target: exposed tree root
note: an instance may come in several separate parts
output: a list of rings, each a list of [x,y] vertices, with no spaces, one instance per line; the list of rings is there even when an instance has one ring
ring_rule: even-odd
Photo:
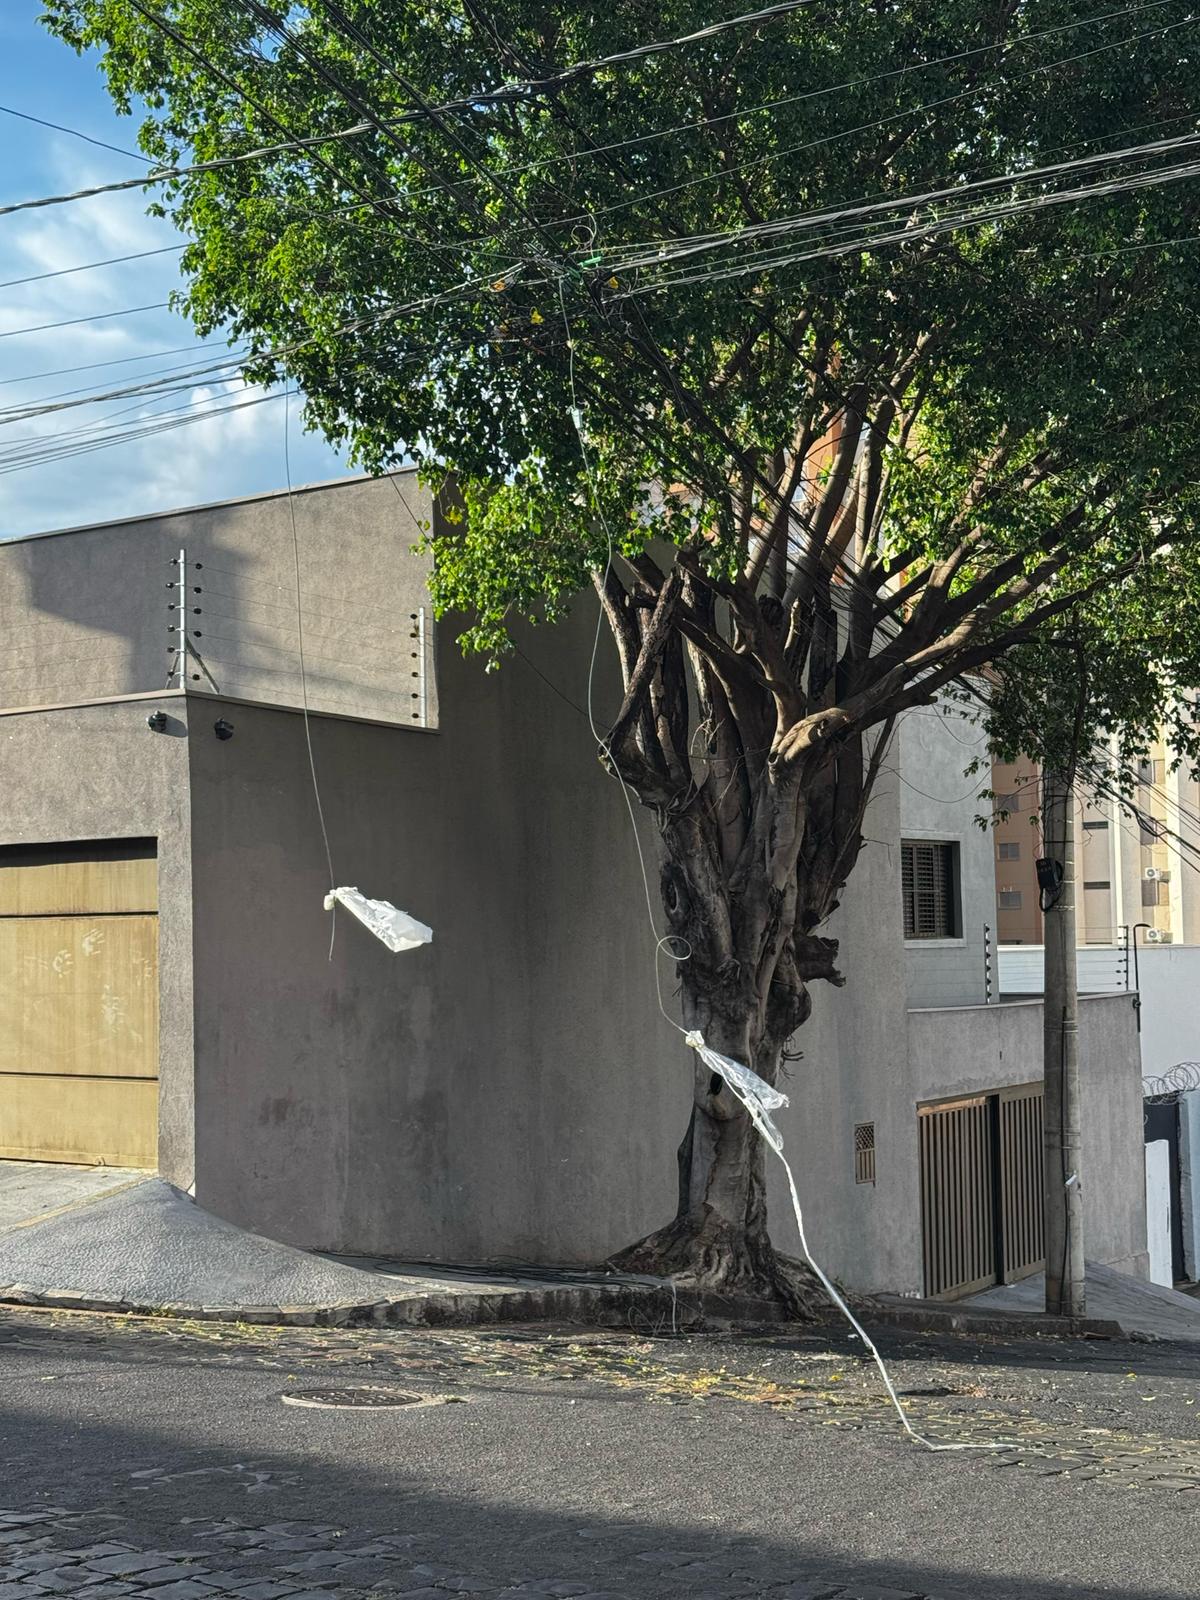
[[[794,1320],[814,1321],[829,1300],[806,1264],[780,1255],[766,1238],[753,1238],[731,1227],[710,1210],[703,1217],[683,1216],[612,1256],[606,1264],[618,1271],[665,1277],[706,1293],[761,1299],[783,1307]]]

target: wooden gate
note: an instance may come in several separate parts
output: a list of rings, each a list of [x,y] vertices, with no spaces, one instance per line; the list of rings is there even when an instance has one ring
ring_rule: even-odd
[[[152,1168],[156,1163],[158,1106],[157,866],[153,842],[122,841],[78,846],[11,847],[0,850],[0,1157]]]
[[[929,1297],[957,1298],[1001,1282],[1011,1282],[1041,1268],[1044,1262],[1044,1231],[1042,1153],[1042,1084],[1023,1085],[983,1095],[919,1107],[920,1182],[925,1294]]]

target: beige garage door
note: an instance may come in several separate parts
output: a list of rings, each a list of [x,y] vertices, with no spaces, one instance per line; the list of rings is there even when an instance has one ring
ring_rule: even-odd
[[[123,841],[73,846],[0,848],[0,1157],[152,1168],[156,1165],[158,1050],[157,865],[153,841]]]

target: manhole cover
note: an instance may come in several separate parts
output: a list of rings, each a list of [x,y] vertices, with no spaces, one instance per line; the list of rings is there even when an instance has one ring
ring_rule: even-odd
[[[357,1409],[393,1409],[434,1405],[444,1403],[446,1397],[423,1394],[382,1385],[357,1385],[353,1386],[312,1388],[284,1393],[281,1398],[285,1404],[322,1408]]]

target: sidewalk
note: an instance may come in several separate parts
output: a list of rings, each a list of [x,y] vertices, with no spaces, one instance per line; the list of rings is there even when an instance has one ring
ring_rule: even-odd
[[[592,1272],[481,1271],[370,1260],[362,1263],[306,1252],[246,1231],[207,1213],[181,1192],[157,1177],[124,1175],[104,1192],[85,1194],[49,1211],[40,1206],[23,1220],[0,1227],[0,1300],[86,1310],[165,1312],[194,1318],[305,1325],[373,1322],[424,1324],[563,1319],[601,1324],[624,1321],[631,1313],[668,1325],[680,1309],[669,1285],[661,1280]]]
[[[1085,1291],[1088,1315],[1116,1322],[1124,1333],[1149,1338],[1200,1342],[1200,1302],[1193,1297],[1093,1262],[1087,1262]],[[1037,1273],[1014,1284],[999,1286],[971,1296],[967,1303],[972,1308],[1004,1311],[1039,1312],[1045,1300],[1045,1274]]]
[[[162,1179],[140,1173],[3,1162],[0,1166],[0,1302],[94,1311],[171,1315],[196,1319],[305,1326],[354,1324],[449,1325],[554,1321],[593,1326],[636,1326],[653,1332],[786,1321],[777,1304],[676,1287],[666,1279],[542,1265],[462,1265],[329,1255],[298,1249],[219,1220]],[[885,1296],[859,1307],[866,1325],[927,1333],[966,1333],[991,1337],[1120,1337],[1121,1332],[1200,1341],[1200,1303],[1110,1271],[1089,1266],[1089,1318],[1048,1318],[1041,1311],[1039,1279],[950,1304]],[[831,1305],[828,1321],[843,1320]]]

